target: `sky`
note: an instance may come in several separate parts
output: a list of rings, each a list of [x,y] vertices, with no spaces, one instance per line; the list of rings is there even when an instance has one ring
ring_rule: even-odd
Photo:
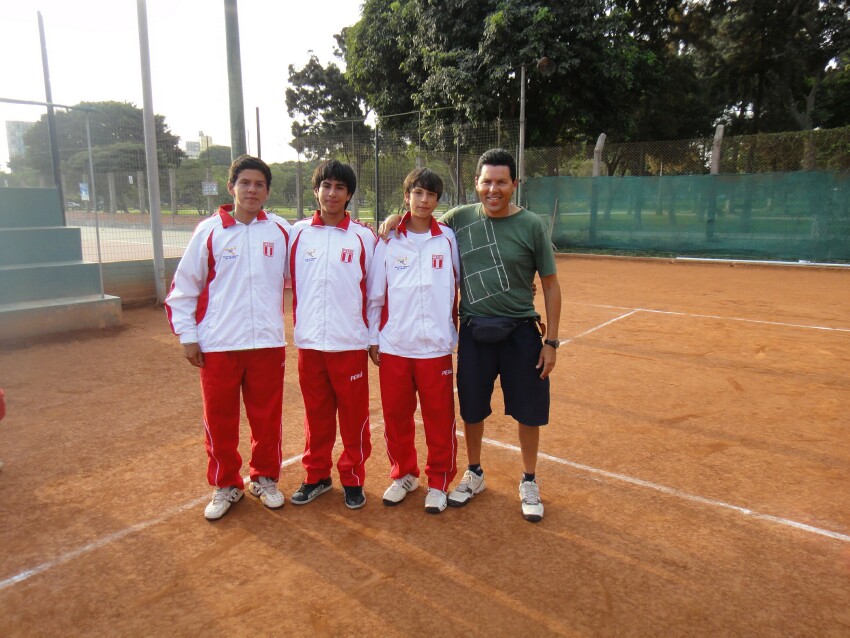
[[[0,97],[45,102],[37,13],[42,13],[54,104],[74,105],[82,101],[127,101],[143,108],[143,101],[137,7],[137,0],[0,0],[0,31],[4,43],[0,51]],[[297,158],[289,144],[291,123],[284,103],[290,63],[300,69],[314,52],[322,64],[343,62],[333,57],[334,34],[358,21],[362,2],[355,0],[324,0],[319,4],[298,0],[238,0],[243,92],[249,153],[256,153],[256,110],[259,106],[262,158],[270,163]],[[171,131],[184,140],[197,140],[199,130],[212,137],[214,144],[230,145],[229,100],[223,0],[146,0],[153,110],[164,117]],[[36,121],[45,111],[43,107],[23,107],[0,102],[0,120]],[[0,124],[0,163],[8,161],[5,124]]]

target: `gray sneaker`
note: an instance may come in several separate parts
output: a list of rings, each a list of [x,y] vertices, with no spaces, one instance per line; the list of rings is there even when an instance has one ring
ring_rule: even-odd
[[[521,481],[519,488],[519,493],[521,500],[523,516],[527,521],[534,522],[538,522],[543,519],[544,507],[540,499],[539,487],[536,481]]]
[[[402,502],[408,493],[418,489],[419,485],[419,478],[409,474],[401,478],[393,480],[393,482],[384,493],[383,498],[383,503],[388,506],[394,506]]]
[[[432,514],[437,514],[445,510],[447,503],[447,495],[444,491],[434,488],[429,488],[428,492],[425,499],[425,512]]]
[[[259,477],[257,482],[251,481],[249,484],[249,490],[252,495],[258,497],[265,506],[271,509],[276,509],[282,507],[285,501],[284,495],[280,492],[275,481],[267,477]]]
[[[484,474],[479,475],[470,470],[466,470],[460,482],[454,490],[448,495],[448,505],[454,507],[460,507],[466,505],[473,497],[473,496],[482,492],[486,489]]]
[[[211,502],[206,506],[204,515],[207,520],[216,520],[221,518],[229,509],[232,504],[239,501],[243,495],[243,491],[233,486],[225,488],[217,488],[213,494]]]

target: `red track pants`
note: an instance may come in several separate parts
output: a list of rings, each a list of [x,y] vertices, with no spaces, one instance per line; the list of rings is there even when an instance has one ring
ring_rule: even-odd
[[[307,474],[305,482],[314,483],[329,477],[333,463],[332,455],[336,436],[338,414],[343,451],[336,466],[343,486],[362,486],[365,479],[365,463],[371,453],[371,443],[369,417],[368,355],[366,350],[330,352],[299,348],[298,371],[305,409],[305,449],[302,462]]]
[[[411,474],[418,477],[420,473],[415,445],[414,413],[416,408],[416,394],[418,390],[427,448],[427,461],[425,469],[429,486],[446,492],[457,472],[456,461],[457,446],[452,361],[451,355],[426,359],[408,358],[382,353],[380,359],[379,373],[381,385],[381,395],[388,455],[391,465],[391,477],[395,479]]]
[[[201,369],[201,384],[204,407],[204,422],[208,460],[207,477],[210,484],[217,487],[235,486],[243,490],[244,484],[241,474],[242,459],[238,451],[240,416],[240,390],[244,401],[251,434],[250,478],[254,480],[263,475],[277,481],[281,468],[282,408],[285,356],[285,347],[238,351],[204,353],[204,365]]]

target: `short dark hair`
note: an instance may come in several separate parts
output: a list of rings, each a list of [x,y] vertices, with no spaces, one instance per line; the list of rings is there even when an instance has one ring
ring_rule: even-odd
[[[356,176],[352,168],[348,165],[334,159],[323,162],[317,166],[312,175],[312,187],[314,191],[319,189],[322,182],[329,179],[333,179],[342,182],[346,185],[350,198],[356,190],[357,180]]]
[[[419,187],[431,192],[437,193],[438,198],[442,196],[444,189],[444,185],[442,180],[434,171],[424,167],[418,168],[410,172],[406,177],[403,184],[404,193],[408,194],[415,188]]]
[[[516,160],[510,152],[501,148],[495,148],[487,151],[481,155],[478,162],[475,175],[476,181],[480,175],[484,165],[495,166],[507,166],[510,172],[511,180],[516,182],[517,174]]]
[[[228,174],[228,185],[235,185],[239,175],[243,171],[249,169],[259,170],[265,176],[267,189],[270,189],[272,181],[272,174],[268,165],[259,158],[247,155],[242,155],[234,160],[231,165]]]

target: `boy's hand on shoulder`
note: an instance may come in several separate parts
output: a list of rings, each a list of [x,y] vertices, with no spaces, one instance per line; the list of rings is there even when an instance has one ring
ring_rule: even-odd
[[[204,357],[201,351],[198,343],[189,343],[187,344],[183,344],[183,348],[184,356],[188,361],[192,365],[200,368],[204,366]]]
[[[394,214],[387,217],[381,224],[379,228],[378,235],[380,239],[386,242],[389,238],[391,232],[395,230],[399,225],[401,220],[401,216]]]
[[[376,366],[380,366],[380,356],[379,347],[376,345],[370,345],[368,352],[369,356],[372,361]]]

